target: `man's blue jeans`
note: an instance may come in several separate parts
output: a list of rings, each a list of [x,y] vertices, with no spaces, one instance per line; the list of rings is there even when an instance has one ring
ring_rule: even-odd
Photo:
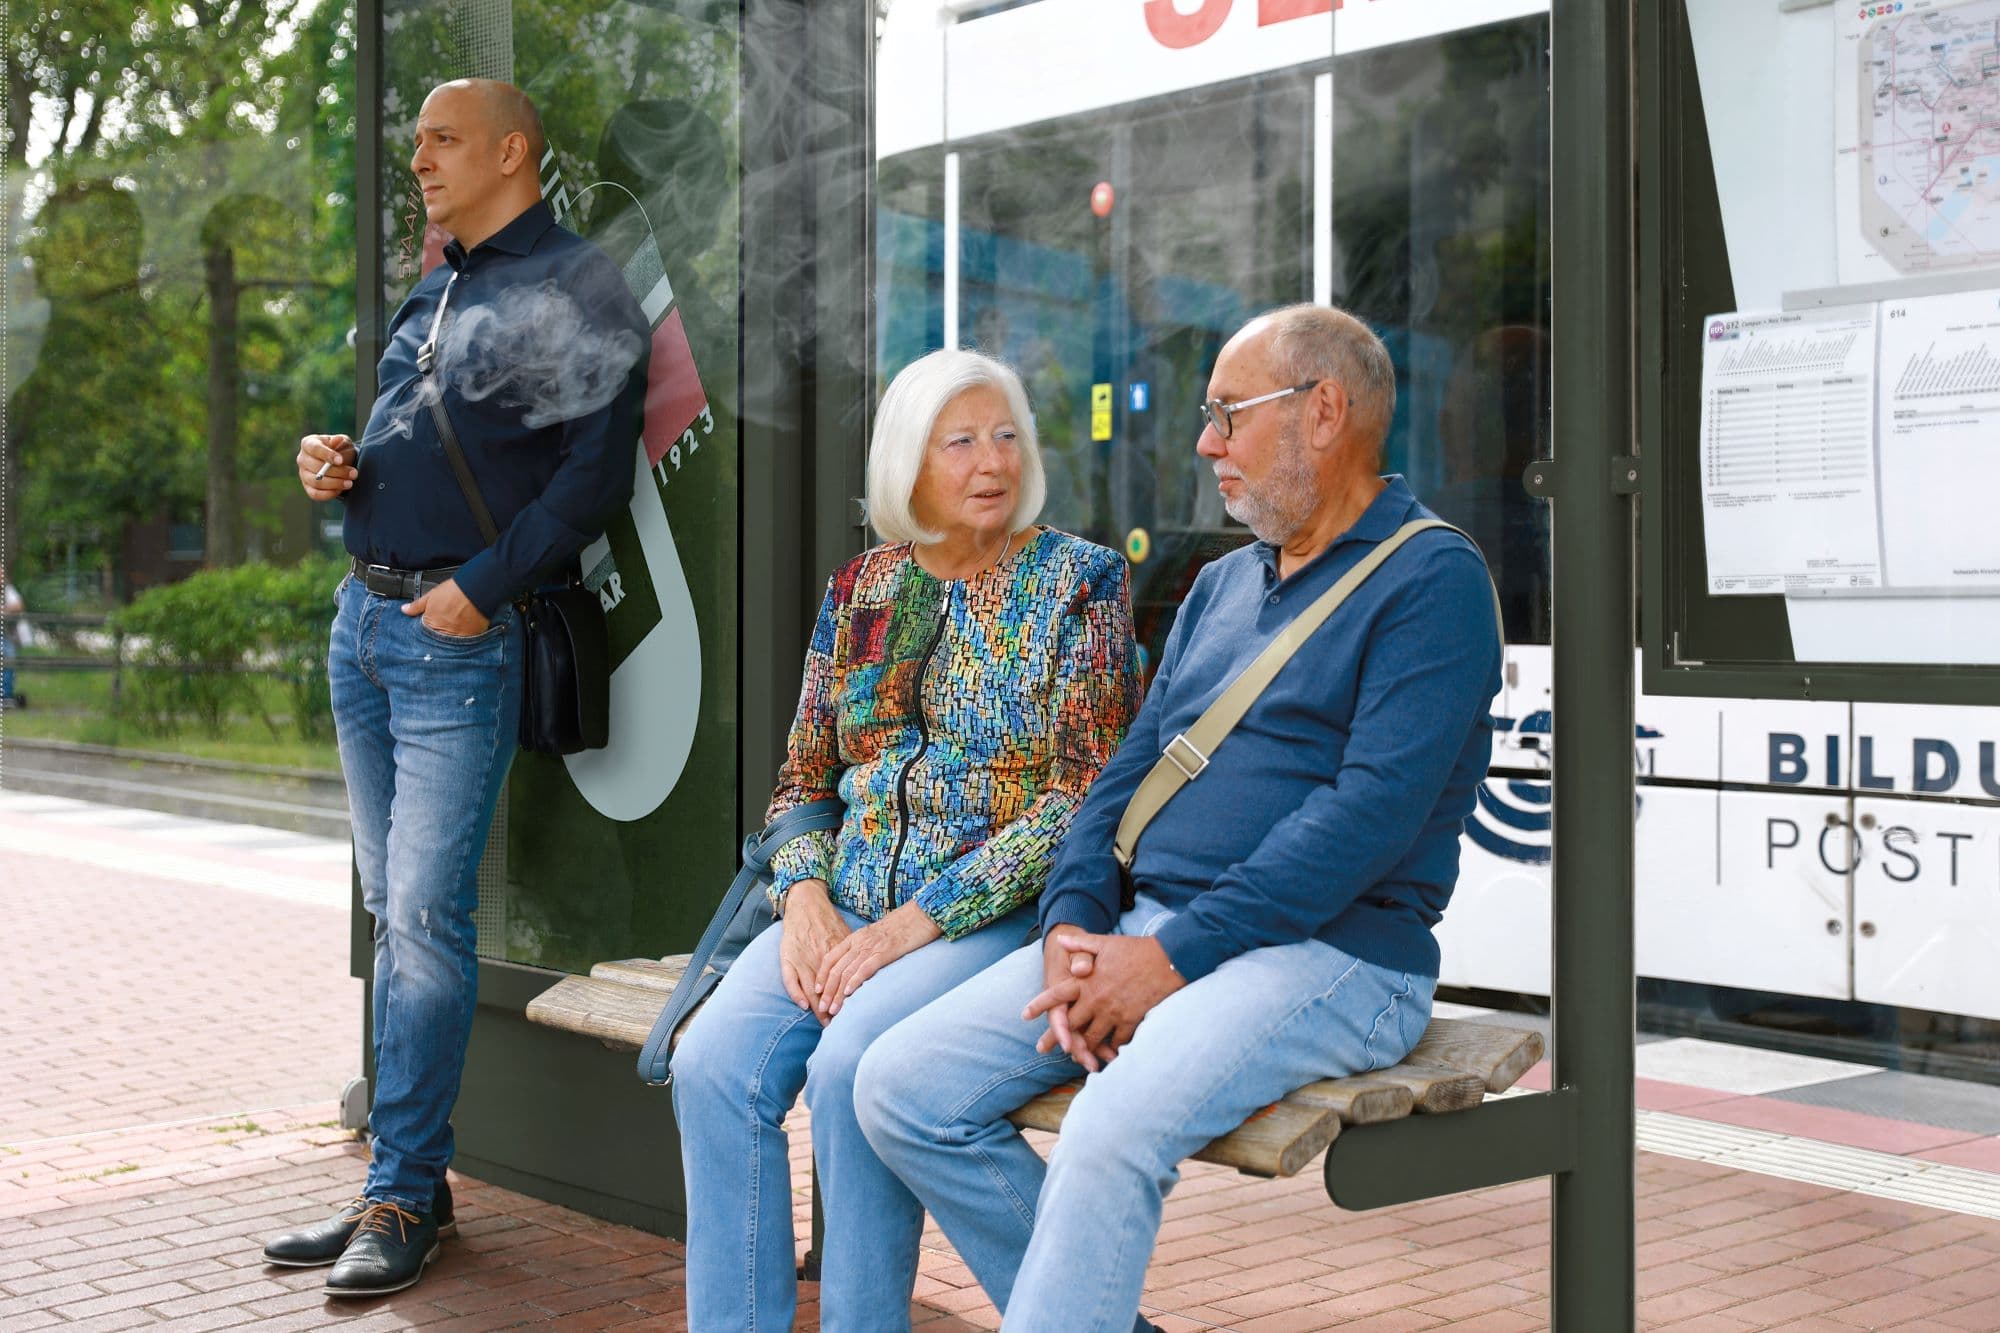
[[[476,875],[496,804],[516,749],[522,686],[521,632],[510,607],[501,609],[486,632],[469,638],[444,635],[403,614],[401,599],[373,595],[350,577],[341,583],[328,655],[332,706],[353,827],[354,854],[365,906],[374,918],[373,1036],[376,1071],[370,1122],[375,1144],[365,1194],[425,1212],[452,1156],[451,1112],[457,1096],[476,997]]]
[[[1043,946],[1038,940],[923,1009],[872,1045],[856,1077],[856,1112],[869,1143],[926,1205],[1012,1329],[1041,1333],[1122,1333],[1133,1326],[1166,1195],[1179,1178],[1178,1162],[1306,1081],[1394,1065],[1416,1043],[1428,1022],[1435,979],[1377,968],[1317,940],[1253,950],[1169,996],[1145,1017],[1130,1043],[1075,1098],[1047,1167],[1004,1116],[1046,1088],[1080,1080],[1085,1072],[1063,1053],[1034,1050],[1046,1020],[1023,1021],[1023,1008],[1043,987]],[[1174,914],[1142,896],[1116,928],[1125,935],[1152,935]]]
[[[826,1026],[786,994],[778,966],[783,924],[769,927],[747,946],[686,1030],[672,1060],[673,1109],[680,1132],[687,1200],[688,1327],[701,1333],[792,1329],[796,1302],[793,1201],[783,1119],[803,1085],[826,1223],[821,1263],[820,1328],[829,1333],[882,1333],[907,1328],[923,1221],[923,1208],[874,1154],[854,1123],[852,1089],[855,1066],[874,1039],[897,1022],[1016,948],[1032,924],[1032,908],[1023,908],[957,940],[937,939],[892,962],[861,985]],[[846,925],[857,930],[867,922],[843,910]]]

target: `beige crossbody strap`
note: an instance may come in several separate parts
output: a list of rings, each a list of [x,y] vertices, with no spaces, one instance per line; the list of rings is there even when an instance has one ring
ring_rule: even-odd
[[[1412,520],[1382,542],[1285,628],[1228,686],[1188,729],[1172,738],[1129,802],[1114,837],[1114,854],[1122,867],[1130,868],[1140,836],[1157,813],[1188,782],[1199,776],[1209,763],[1209,758],[1293,655],[1354,590],[1411,537],[1430,528],[1457,530],[1440,519]]]

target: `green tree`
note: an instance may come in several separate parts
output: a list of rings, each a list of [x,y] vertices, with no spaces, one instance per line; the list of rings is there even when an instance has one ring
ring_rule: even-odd
[[[303,429],[350,429],[352,364],[347,338],[353,315],[353,23],[351,5],[327,0],[148,0],[115,4],[76,0],[16,16],[1,52],[9,94],[4,145],[18,190],[6,203],[15,250],[33,299],[7,314],[17,347],[41,344],[31,372],[11,393],[6,464],[27,521],[10,526],[9,545],[26,538],[32,569],[38,533],[95,530],[104,556],[130,520],[159,513],[205,517],[208,564],[228,564],[278,543],[289,557],[304,542],[277,543],[283,530],[307,531],[307,508],[294,487],[273,484]],[[97,246],[90,218],[108,214],[107,190],[129,202]],[[58,253],[90,280],[43,271]],[[64,209],[80,210],[81,228],[59,221]]]
[[[16,394],[7,425],[18,465],[17,510],[34,531],[81,536],[87,541],[112,541],[124,522],[190,500],[185,453],[188,425],[162,383],[163,342],[142,289],[140,259],[143,234],[140,209],[131,191],[101,179],[77,181],[55,192],[37,213],[25,246],[50,311],[38,361]]]

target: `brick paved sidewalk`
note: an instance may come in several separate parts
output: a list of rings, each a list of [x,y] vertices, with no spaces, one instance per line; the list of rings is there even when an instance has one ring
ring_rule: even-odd
[[[314,1117],[332,1113],[330,1104],[260,1123],[220,1122],[108,1135],[1,1155],[14,1187],[0,1218],[0,1329],[114,1329],[164,1322],[175,1328],[487,1329],[546,1322],[557,1328],[685,1329],[682,1254],[676,1243],[454,1176],[462,1233],[420,1286],[381,1301],[329,1303],[318,1293],[322,1272],[265,1268],[257,1259],[263,1236],[330,1211],[360,1178],[362,1148]],[[1335,1210],[1311,1176],[1273,1185],[1197,1164],[1172,1199],[1147,1289],[1146,1307],[1167,1330],[1451,1329],[1523,1332],[1547,1327],[1547,1186],[1533,1182],[1361,1215]],[[1665,1330],[1991,1330],[2000,1326],[2000,1223],[1647,1154],[1641,1157],[1641,1327]],[[913,1322],[927,1333],[997,1326],[995,1314],[935,1230],[927,1236]],[[803,1241],[806,1180],[802,1150],[795,1154],[795,1198]],[[813,1286],[803,1288],[801,1328],[817,1328]]]
[[[0,968],[0,1048],[6,1051],[7,1078],[0,1081],[0,1144],[334,1099],[345,1080],[360,1072],[361,984],[347,975],[348,911],[230,889],[202,886],[10,851],[0,856],[0,911],[4,911],[5,966]],[[0,846],[14,846],[3,823]]]
[[[682,1256],[678,1244],[455,1176],[463,1233],[419,1287],[382,1301],[330,1304],[318,1293],[322,1272],[265,1268],[258,1255],[264,1237],[337,1208],[362,1178],[363,1148],[335,1126],[334,1092],[358,1067],[359,985],[346,975],[345,873],[334,861],[200,847],[199,830],[177,825],[149,876],[144,822],[77,834],[72,857],[52,829],[0,804],[0,905],[10,947],[0,977],[0,1045],[10,1077],[0,1081],[0,1329],[79,1328],[490,1328],[545,1322],[561,1327],[685,1328]],[[1146,1310],[1167,1329],[1533,1330],[1547,1325],[1548,1189],[1538,1181],[1363,1215],[1328,1204],[1315,1173],[1276,1184],[1193,1163],[1171,1201],[1146,1292]],[[1676,1330],[2000,1330],[2000,1222],[1672,1157],[1640,1155],[1640,1326]],[[998,1318],[936,1231],[927,1234],[912,1322],[929,1333],[996,1326]],[[807,1215],[806,1131],[801,1114],[792,1150],[795,1220],[802,1249]],[[802,1327],[818,1326],[811,1286],[802,1291]],[[186,966],[197,933],[202,957],[228,965]]]

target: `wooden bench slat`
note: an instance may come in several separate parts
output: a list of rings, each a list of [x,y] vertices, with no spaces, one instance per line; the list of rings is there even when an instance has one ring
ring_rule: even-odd
[[[529,1021],[595,1038],[612,1047],[633,1050],[641,1049],[665,1003],[666,993],[619,982],[572,976],[556,984],[529,1003],[524,1014]]]
[[[670,993],[683,976],[691,955],[675,955],[660,959],[632,959],[602,962],[592,965],[589,976],[594,979],[622,982],[633,986]]]
[[[1236,1129],[1191,1155],[1196,1160],[1223,1165],[1253,1176],[1284,1178],[1295,1174],[1316,1159],[1339,1134],[1341,1119],[1333,1109],[1306,1105],[1286,1099],[1258,1111]],[[1040,1095],[1007,1116],[1018,1127],[1058,1132],[1080,1085],[1065,1084]]]
[[[1512,1087],[1545,1053],[1545,1041],[1539,1032],[1457,1019],[1434,1019],[1403,1063],[1450,1069],[1480,1075],[1486,1091],[1497,1093]]]
[[[1404,1118],[1413,1111],[1414,1093],[1403,1085],[1369,1081],[1365,1075],[1321,1080],[1306,1085],[1288,1094],[1284,1100],[1337,1112],[1344,1124],[1368,1124]]]
[[[1195,1154],[1196,1159],[1226,1165],[1250,1175],[1280,1177],[1295,1174],[1322,1153],[1346,1124],[1378,1123],[1415,1113],[1440,1114],[1477,1106],[1488,1092],[1505,1091],[1542,1057],[1546,1043],[1538,1032],[1464,1020],[1435,1019],[1405,1062],[1389,1069],[1311,1083],[1291,1093]],[[612,960],[594,965],[590,977],[567,977],[528,1004],[529,1021],[590,1036],[613,1048],[639,1050],[690,959],[678,954],[661,959]],[[1078,1088],[1067,1085],[1031,1100],[1008,1117],[1018,1126],[1057,1132]]]
[[[1485,1097],[1485,1084],[1479,1075],[1461,1071],[1416,1065],[1407,1063],[1351,1077],[1351,1081],[1364,1084],[1379,1083],[1406,1088],[1412,1096],[1414,1112],[1429,1114],[1437,1114],[1466,1109],[1479,1104]]]

